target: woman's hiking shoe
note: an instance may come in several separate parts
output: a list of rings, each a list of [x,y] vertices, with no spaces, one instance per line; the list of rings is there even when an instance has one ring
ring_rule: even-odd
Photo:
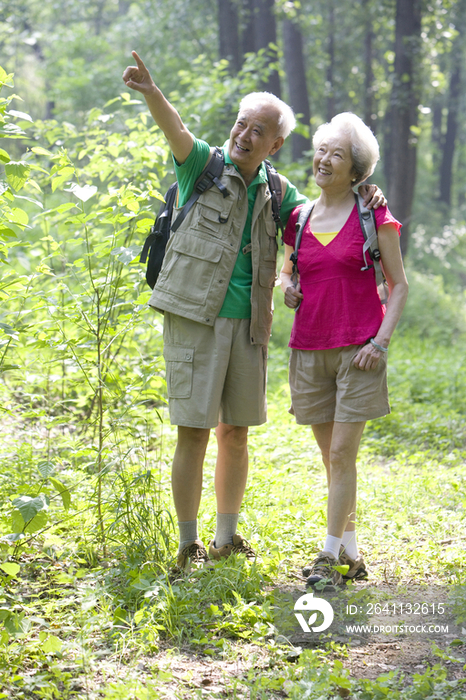
[[[195,541],[185,546],[178,555],[176,564],[171,573],[171,578],[176,577],[184,573],[188,573],[193,570],[201,568],[211,563],[206,549],[202,541],[196,539]]]
[[[360,552],[356,559],[352,559],[344,550],[342,545],[340,550],[339,563],[340,565],[349,567],[347,573],[343,575],[343,580],[363,580],[368,578],[368,574],[362,554]]]
[[[208,555],[211,560],[219,560],[223,558],[227,558],[232,554],[244,554],[248,560],[255,560],[256,554],[249,544],[242,535],[236,533],[233,537],[233,544],[226,544],[218,548],[216,548],[213,541],[210,542]]]
[[[306,583],[307,588],[311,587],[321,591],[335,591],[337,586],[343,582],[343,578],[340,572],[334,568],[340,564],[331,554],[324,552],[320,552],[310,566],[310,573],[307,578]]]
[[[349,568],[346,574],[343,575],[343,580],[363,580],[368,578],[368,575],[363,556],[360,552],[356,559],[352,559],[345,551],[343,545],[341,545],[338,563],[339,565],[348,566]],[[310,576],[313,564],[313,563],[303,566],[302,573],[306,579]]]

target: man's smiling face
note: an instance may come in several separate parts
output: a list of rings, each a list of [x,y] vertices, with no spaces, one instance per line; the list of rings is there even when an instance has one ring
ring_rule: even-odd
[[[278,151],[284,141],[283,137],[277,135],[279,114],[272,106],[260,104],[256,107],[252,107],[241,110],[230,133],[229,150],[229,156],[245,179],[253,179],[260,165],[264,159]]]

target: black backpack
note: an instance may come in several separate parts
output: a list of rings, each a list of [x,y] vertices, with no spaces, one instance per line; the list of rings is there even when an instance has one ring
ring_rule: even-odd
[[[171,232],[177,230],[200,195],[209,189],[215,184],[225,198],[231,194],[219,179],[223,171],[224,165],[224,156],[222,148],[216,147],[211,149],[211,155],[207,164],[195,183],[192,194],[180,211],[176,219],[172,222],[173,211],[178,191],[178,183],[174,182],[168,189],[164,197],[165,201],[161,204],[155,221],[145,242],[140,255],[140,262],[144,264],[147,260],[146,281],[152,289],[155,285],[162,266],[166,248]],[[280,211],[282,200],[281,180],[276,170],[269,161],[265,160],[268,182],[272,197],[272,214],[277,228],[283,233],[283,228],[280,216]]]
[[[374,268],[376,277],[376,282],[379,294],[381,300],[381,304],[386,304],[388,299],[388,288],[381,264],[381,257],[378,242],[376,222],[374,211],[366,208],[363,203],[363,199],[360,194],[355,194],[359,218],[361,227],[365,240],[362,252],[364,265],[360,270],[365,271]],[[317,200],[305,203],[300,210],[296,226],[296,234],[294,250],[290,257],[293,264],[291,280],[296,288],[298,280],[298,253],[301,242],[304,227],[311,214]],[[368,263],[366,256],[368,251],[370,260]],[[299,305],[295,309],[297,312]]]

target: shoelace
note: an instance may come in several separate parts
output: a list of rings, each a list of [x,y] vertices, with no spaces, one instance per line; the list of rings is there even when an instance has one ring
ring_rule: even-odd
[[[232,550],[233,553],[241,554],[245,554],[247,558],[253,558],[256,556],[254,551],[250,545],[244,539],[242,542],[234,546]]]
[[[201,562],[207,560],[207,552],[204,547],[202,547],[196,543],[192,543],[192,544],[188,546],[187,550],[183,550],[183,554],[188,558],[190,558],[194,562]]]
[[[320,575],[324,574],[324,575],[328,576],[333,570],[334,565],[333,560],[326,556],[318,556],[314,561],[312,568],[312,573]]]

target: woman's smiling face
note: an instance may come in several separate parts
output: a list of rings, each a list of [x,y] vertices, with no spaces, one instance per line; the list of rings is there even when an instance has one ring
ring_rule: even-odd
[[[353,180],[355,176],[351,152],[351,143],[349,134],[339,131],[328,131],[324,138],[317,147],[315,153],[313,161],[313,170],[316,182],[323,190],[329,188],[340,190],[351,189]]]

